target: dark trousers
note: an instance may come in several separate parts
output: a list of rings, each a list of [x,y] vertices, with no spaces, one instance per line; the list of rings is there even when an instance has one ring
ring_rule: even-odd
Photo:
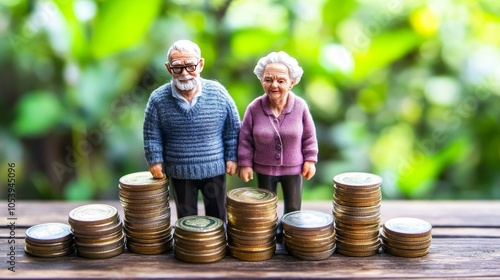
[[[258,184],[260,188],[263,188],[277,193],[277,185],[279,181],[281,184],[284,201],[284,214],[291,212],[300,210],[301,208],[302,184],[303,180],[301,174],[295,175],[291,175],[275,176],[265,175],[257,173]]]
[[[226,208],[225,204],[226,192],[226,179],[225,174],[221,175],[209,178],[197,180],[190,180],[170,178],[174,193],[174,197],[176,204],[177,214],[178,218],[193,215],[198,215],[198,211],[197,207],[198,203],[198,191],[201,191],[205,208],[205,215],[215,217],[221,219],[224,223],[226,220]]]

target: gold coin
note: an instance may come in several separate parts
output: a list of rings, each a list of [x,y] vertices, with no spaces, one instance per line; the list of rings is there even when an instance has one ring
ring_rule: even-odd
[[[47,251],[40,251],[31,249],[29,246],[24,246],[24,251],[30,255],[37,257],[50,258],[52,258],[64,256],[71,254],[74,250],[74,246],[69,247],[61,250]]]
[[[396,242],[382,238],[382,243],[386,245],[396,249],[407,250],[421,250],[429,248],[431,244],[431,242],[423,243],[404,243]]]
[[[119,179],[120,186],[132,190],[143,190],[150,186],[164,186],[167,184],[168,180],[166,177],[159,179],[153,177],[149,171],[144,171],[140,172],[131,173],[123,176]]]
[[[334,212],[341,212],[346,213],[352,215],[367,215],[380,212],[381,206],[381,202],[377,205],[366,207],[354,206],[350,206],[342,205],[338,203],[334,200],[333,203]]]
[[[377,194],[381,193],[381,187],[380,185],[368,186],[346,186],[334,184],[334,194],[349,195],[360,195],[369,196],[373,195],[377,196]]]
[[[337,174],[333,179],[334,183],[341,186],[355,187],[359,187],[376,186],[382,184],[382,179],[380,176],[368,173],[360,172],[346,172],[348,173]]]
[[[51,244],[59,242],[63,242],[72,239],[73,237],[70,226],[66,224],[60,223],[42,223],[44,224],[39,224],[31,227],[26,230],[26,240],[28,240],[38,244],[43,243],[47,243]]]
[[[138,243],[132,242],[127,240],[127,249],[131,252],[147,255],[155,255],[164,253],[173,249],[173,242],[171,241],[163,243],[151,244]]]
[[[48,243],[33,244],[32,242],[27,239],[25,239],[25,246],[30,248],[31,250],[36,251],[60,251],[68,248],[73,246],[74,243],[73,240],[69,240],[64,242],[58,242],[50,244]]]
[[[343,238],[363,240],[375,238],[379,236],[379,232],[378,230],[364,231],[351,231],[341,230],[337,230],[336,232],[336,236],[343,237]]]
[[[381,188],[378,184],[377,186],[358,188],[349,186],[343,186],[335,185],[334,183],[334,194],[336,195],[357,198],[372,198],[380,196],[382,192],[381,193]]]
[[[264,261],[269,259],[275,254],[276,248],[275,246],[273,247],[258,251],[252,251],[242,250],[236,247],[232,246],[229,245],[229,251],[231,256],[239,260],[246,261]]]
[[[379,223],[367,223],[365,224],[353,223],[350,221],[336,220],[335,225],[336,230],[339,231],[357,231],[361,232],[372,231],[379,231],[380,225]]]
[[[260,248],[268,246],[268,244],[272,244],[275,243],[276,237],[274,236],[263,237],[259,237],[259,239],[242,239],[237,236],[232,235],[228,235],[228,244],[239,247],[244,248],[242,247],[249,248]]]
[[[391,240],[402,242],[424,242],[429,241],[432,239],[432,235],[431,234],[419,237],[405,236],[390,234],[392,233],[388,232],[383,228],[382,228],[381,232],[381,236],[383,234],[385,237]]]
[[[283,237],[285,242],[293,243],[298,244],[316,244],[320,245],[323,244],[328,244],[334,241],[335,240],[335,236],[333,233],[328,236],[323,236],[317,237],[319,236],[313,237],[308,238],[310,239],[299,238],[295,236],[291,235],[290,236],[287,232],[283,232]]]
[[[265,189],[259,188],[247,187],[241,188],[233,189],[227,192],[227,203],[231,205],[238,205],[245,204],[243,205],[253,204],[257,205],[268,204],[272,204],[277,202],[277,196],[275,193]]]
[[[120,184],[118,187],[118,192],[120,197],[122,197],[131,199],[138,198],[139,194],[141,199],[142,199],[150,197],[163,196],[169,196],[170,191],[170,187],[166,186],[151,190],[143,190],[140,188],[123,188]]]
[[[76,244],[77,251],[84,251],[88,253],[94,253],[92,252],[98,253],[115,249],[119,247],[122,247],[125,243],[125,238],[120,239],[114,242],[105,244],[106,243],[100,244],[92,244],[76,243],[75,246]]]
[[[214,253],[204,254],[200,254],[193,252],[188,252],[183,250],[176,247],[174,249],[174,256],[178,259],[182,261],[193,263],[209,263],[218,261],[224,258],[226,254],[226,246],[219,248],[219,250]]]
[[[223,226],[223,221],[218,218],[207,216],[199,216],[193,215],[195,216],[189,216],[181,218],[176,221],[176,228],[186,231],[197,232],[210,232],[215,231],[219,229]]]
[[[118,213],[116,208],[110,205],[102,204],[90,204],[88,205],[80,206],[70,211],[69,216],[69,223],[72,227],[79,225],[90,225],[101,224],[113,221],[117,219]]]
[[[141,203],[137,204],[129,203],[125,203],[121,202],[123,208],[131,212],[143,212],[158,211],[158,209],[169,208],[169,200],[166,199],[165,201],[157,203]]]
[[[73,230],[73,234],[76,238],[95,237],[99,237],[116,234],[117,232],[121,232],[123,228],[123,224],[119,223],[112,226],[100,228],[101,229],[95,229],[91,230],[83,228],[74,227]]]
[[[135,222],[136,220],[153,219],[164,215],[171,214],[170,208],[168,207],[161,207],[156,210],[148,211],[140,211],[142,212],[136,211],[131,211],[127,209],[124,209],[125,219]]]
[[[178,239],[174,239],[175,246],[183,249],[189,251],[205,251],[220,248],[227,245],[227,243],[226,239],[223,235],[222,238],[218,241],[216,241],[208,243],[194,243],[189,241],[191,240]]]
[[[114,257],[120,255],[124,250],[125,246],[123,244],[122,246],[106,251],[94,252],[90,252],[83,250],[77,248],[77,252],[79,256],[91,259],[102,259]]]
[[[354,207],[367,207],[378,206],[381,202],[381,198],[379,199],[370,200],[362,201],[361,200],[353,202],[343,200],[335,195],[334,194],[334,199],[333,197],[334,202],[340,205]]]
[[[311,261],[327,260],[326,259],[330,258],[335,250],[335,246],[333,245],[332,247],[326,250],[317,252],[313,252],[305,250],[306,251],[299,250],[286,246],[286,250],[287,250],[289,254],[299,259]]]
[[[387,244],[382,244],[382,249],[386,252],[392,255],[401,257],[412,258],[422,257],[428,254],[429,248],[428,246],[428,248],[413,250],[398,249],[390,246]]]
[[[135,230],[124,227],[124,231],[127,236],[130,236],[139,239],[143,239],[150,238],[152,239],[166,237],[171,235],[172,230],[171,226],[163,229],[157,230],[151,231],[153,230],[139,231]]]
[[[379,241],[375,243],[371,244],[368,243],[356,245],[357,244],[349,244],[337,239],[336,241],[336,245],[337,249],[348,250],[346,251],[357,252],[378,251],[381,245],[381,242]]]
[[[265,229],[267,228],[274,227],[275,223],[276,225],[278,221],[278,217],[277,215],[272,219],[266,219],[266,220],[250,222],[243,220],[238,219],[233,216],[228,216],[228,227],[232,227],[237,228],[242,230],[246,230],[250,231],[254,228],[257,230]]]
[[[293,228],[298,229],[302,231],[306,231],[310,230],[315,231],[320,230],[326,228],[331,228],[334,221],[332,215],[316,211],[306,210],[298,210],[300,211],[295,211],[285,214],[281,219],[283,227],[289,228]]]
[[[378,253],[378,248],[377,250],[369,251],[364,251],[356,252],[343,249],[342,249],[337,246],[336,251],[336,252],[345,256],[354,257],[367,257],[372,256]]]
[[[385,231],[393,235],[401,236],[406,237],[422,237],[430,235],[432,227],[431,224],[423,220],[415,218],[402,217],[400,218],[394,218],[389,220],[385,222],[383,227]]]
[[[335,247],[335,240],[330,241],[332,242],[321,244],[321,246],[318,246],[318,244],[312,243],[305,243],[307,242],[297,244],[288,242],[285,239],[285,245],[290,248],[294,250],[305,252],[309,252],[313,253],[318,252],[323,252],[327,250],[329,250]]]

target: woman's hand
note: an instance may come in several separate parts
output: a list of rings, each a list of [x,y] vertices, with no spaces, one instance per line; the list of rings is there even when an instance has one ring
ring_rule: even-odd
[[[244,182],[248,182],[248,181],[253,179],[253,168],[251,167],[240,167],[239,172],[239,176]]]
[[[316,172],[315,163],[310,161],[305,161],[307,162],[304,162],[302,170],[302,176],[307,180],[308,180],[314,176]]]

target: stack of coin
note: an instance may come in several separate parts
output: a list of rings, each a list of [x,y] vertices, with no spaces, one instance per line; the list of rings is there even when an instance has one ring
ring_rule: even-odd
[[[25,250],[28,254],[39,257],[56,257],[68,255],[74,251],[74,244],[73,235],[71,232],[71,228],[69,225],[60,223],[45,223],[43,224],[39,224],[31,227],[26,230],[25,245]]]
[[[214,262],[222,259],[226,254],[226,249],[227,245],[225,228],[222,220],[218,218],[206,216],[188,216],[178,219],[175,225],[175,229],[174,238],[175,242],[174,253],[175,257],[183,261],[195,263],[205,263]]]
[[[171,213],[169,205],[169,192],[168,181],[166,178],[160,179],[155,179],[148,170],[129,174],[124,176],[119,179],[119,198],[124,210],[124,229],[126,236],[126,242],[128,250],[136,253],[145,254],[160,254],[172,249],[173,245],[173,239],[171,223]]]
[[[110,205],[102,204],[90,204],[78,207],[70,211],[69,216],[69,224],[71,225],[78,255],[83,257],[97,259],[108,258],[116,256],[123,252],[125,245],[125,238],[121,221],[116,208]]]
[[[432,227],[430,223],[421,219],[401,217],[402,218],[394,218],[385,222],[381,232],[382,246],[385,252],[396,256],[407,257],[420,257],[425,255],[428,253],[431,243],[432,237],[431,233]]]
[[[377,253],[381,244],[379,236],[380,222],[381,188],[382,178],[374,174],[359,172],[350,172],[337,175],[333,179],[334,183],[333,210],[333,214],[335,219],[336,239],[336,251],[341,254],[348,256],[361,257],[370,256]]]
[[[305,210],[300,210],[285,214],[281,220],[283,228],[283,238],[287,251],[293,256],[300,259],[309,260],[323,260],[329,258],[333,253],[335,249],[335,236],[334,221],[332,215],[327,214],[315,211]]]
[[[227,193],[228,237],[228,243],[230,251],[230,255],[237,259],[247,261],[261,261],[269,259],[274,255],[276,248],[276,234],[278,217],[277,214],[277,195],[273,192],[264,189],[256,188],[246,187],[231,190]]]

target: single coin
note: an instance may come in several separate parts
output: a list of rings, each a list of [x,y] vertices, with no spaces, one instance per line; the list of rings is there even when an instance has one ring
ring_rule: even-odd
[[[382,179],[380,176],[368,173],[360,172],[347,172],[349,173],[344,173],[336,175],[333,179],[334,183],[338,185],[355,187],[372,186],[379,185],[382,183]]]
[[[137,172],[129,174],[122,176],[119,180],[120,185],[123,187],[137,187],[146,186],[161,185],[165,185],[168,181],[166,177],[165,177],[161,179],[154,178],[150,172],[148,171],[144,171],[140,172]],[[127,188],[127,190],[131,190],[133,188]]]
[[[213,231],[223,226],[223,222],[221,219],[209,216],[194,216],[189,216],[180,218],[176,222],[176,227],[186,231],[203,232],[208,232]]]
[[[331,226],[333,223],[333,219],[332,215],[316,211],[306,210],[301,210],[292,212],[286,214],[282,217],[281,221],[285,226],[285,224],[295,228],[306,229],[315,229],[327,227]]]
[[[277,196],[275,193],[265,189],[259,188],[247,187],[242,188],[233,189],[227,192],[227,203],[233,202],[241,204],[241,203],[246,204],[256,204],[273,203],[277,202]]]
[[[72,238],[73,237],[70,226],[66,224],[60,223],[42,223],[44,224],[39,224],[31,227],[26,230],[26,238],[37,243],[50,243],[61,242]]]
[[[72,226],[80,224],[93,224],[97,223],[99,224],[114,221],[117,217],[118,213],[116,208],[110,205],[102,204],[91,204],[87,205],[81,206],[70,211],[69,216],[69,222]]]
[[[431,224],[426,221],[419,219],[415,218],[403,217],[398,218],[394,218],[389,220],[384,223],[384,230],[394,235],[402,235],[407,236],[418,237],[425,236],[430,234],[432,228]]]

